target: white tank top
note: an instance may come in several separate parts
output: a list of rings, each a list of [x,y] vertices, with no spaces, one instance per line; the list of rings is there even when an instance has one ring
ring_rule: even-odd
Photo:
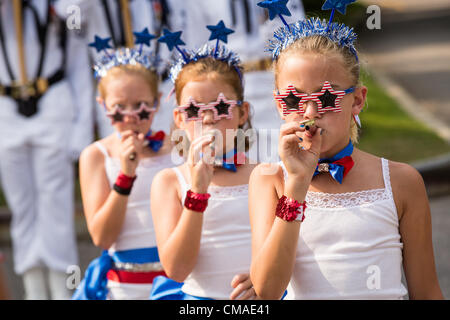
[[[398,218],[390,181],[388,161],[381,158],[385,188],[354,192],[333,194],[309,191],[306,197],[307,207],[304,221],[301,225],[294,269],[287,291],[286,299],[401,299],[408,293],[401,281],[402,259],[402,251],[403,245],[400,238]],[[286,181],[287,173],[282,162],[280,162]]]
[[[211,195],[204,213],[203,224],[200,247],[197,263],[191,273],[186,279],[182,288],[183,292],[195,296],[224,300],[228,299],[232,291],[231,282],[234,276],[241,273],[249,273],[251,258],[251,232],[248,208],[248,184],[233,186],[209,186],[208,191]],[[182,203],[184,203],[186,193],[190,188],[179,168],[173,168],[178,178],[183,196]]]
[[[121,231],[116,241],[108,251],[111,253],[118,251],[141,248],[156,247],[156,238],[150,208],[150,196],[151,184],[154,176],[162,169],[173,166],[171,159],[171,154],[170,154],[141,159],[136,170],[136,178],[128,200],[126,213],[124,223]],[[94,143],[104,155],[105,159],[105,169],[111,188],[115,182],[120,170],[120,160],[117,158],[111,158],[106,149],[100,142]]]

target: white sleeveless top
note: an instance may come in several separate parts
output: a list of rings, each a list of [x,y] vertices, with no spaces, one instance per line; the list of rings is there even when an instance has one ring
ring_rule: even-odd
[[[232,291],[231,282],[234,276],[241,273],[249,273],[251,258],[251,232],[248,208],[248,184],[233,186],[209,186],[208,191],[211,195],[208,201],[208,205],[203,214],[203,224],[200,247],[197,263],[191,273],[186,279],[181,291],[194,296],[224,300],[228,299]],[[182,203],[184,203],[186,192],[191,188],[180,171],[177,167],[173,169],[177,176],[183,196]]]
[[[107,250],[111,253],[118,251],[143,248],[156,247],[156,238],[150,208],[150,196],[151,184],[154,176],[161,170],[172,166],[171,153],[163,155],[149,158],[141,159],[136,170],[136,180],[129,196],[124,224],[116,242]],[[111,188],[114,184],[120,171],[120,160],[117,158],[111,158],[106,149],[98,140],[95,144],[104,155],[105,159],[105,169]]]
[[[390,181],[388,161],[381,158],[385,188],[354,192],[333,194],[309,191],[306,196],[307,208],[305,212],[305,218],[300,227],[300,233],[293,273],[287,289],[288,293],[285,299],[401,299],[408,293],[401,281],[402,259],[402,251],[403,245],[400,238],[398,218]],[[280,162],[286,181],[287,173],[282,162]]]

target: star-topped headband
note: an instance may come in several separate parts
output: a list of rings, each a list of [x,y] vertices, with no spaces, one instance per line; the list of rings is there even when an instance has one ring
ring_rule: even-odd
[[[299,39],[315,35],[323,36],[338,44],[341,47],[347,47],[354,55],[358,62],[358,57],[353,44],[357,37],[352,28],[347,27],[346,25],[333,22],[334,15],[336,10],[345,15],[347,6],[357,0],[326,0],[322,7],[322,10],[332,10],[328,21],[317,18],[311,18],[304,20],[300,20],[291,24],[287,23],[283,16],[292,16],[287,6],[288,0],[266,0],[258,3],[258,6],[268,9],[270,21],[278,16],[285,25],[274,32],[274,38],[270,40],[267,50],[272,53],[273,60],[276,60],[283,50]]]
[[[95,75],[96,78],[100,78],[106,75],[106,73],[112,68],[121,65],[135,65],[140,64],[150,70],[157,72],[160,65],[161,61],[157,54],[151,50],[144,50],[144,46],[150,47],[150,41],[156,37],[150,33],[146,27],[142,32],[132,32],[135,36],[135,44],[140,46],[137,48],[121,48],[114,51],[109,44],[110,38],[102,38],[95,36],[95,41],[88,45],[95,48],[97,52],[101,52],[101,56],[94,65]]]
[[[215,26],[210,25],[206,27],[211,31],[211,37],[207,40],[216,40],[215,47],[207,43],[198,49],[196,50],[188,50],[182,49],[179,47],[186,44],[181,39],[182,31],[175,32],[171,32],[167,29],[163,30],[164,34],[158,41],[166,44],[171,51],[175,48],[180,53],[181,57],[174,62],[170,70],[170,79],[174,84],[179,74],[185,65],[191,62],[200,60],[207,57],[211,57],[217,60],[226,62],[229,66],[234,67],[242,82],[242,76],[240,68],[240,59],[238,55],[224,46],[225,45],[220,46],[220,41],[227,43],[227,38],[229,34],[234,33],[232,29],[227,28],[222,20]]]

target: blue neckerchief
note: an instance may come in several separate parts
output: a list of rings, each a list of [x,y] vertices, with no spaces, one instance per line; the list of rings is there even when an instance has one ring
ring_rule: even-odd
[[[240,164],[236,164],[236,160],[237,150],[236,148],[234,149],[229,151],[221,157],[216,158],[217,161],[218,159],[218,162],[222,162],[221,166],[228,171],[237,172],[237,165],[241,165]]]
[[[322,163],[328,163],[329,165],[329,172],[332,177],[337,181],[341,184],[344,176],[344,171],[345,167],[342,165],[334,163],[335,162],[344,158],[347,157],[351,156],[352,153],[354,148],[352,142],[350,141],[348,145],[336,155],[330,158],[323,158],[319,159],[319,164]],[[316,168],[313,176],[315,176],[320,173],[317,166]]]

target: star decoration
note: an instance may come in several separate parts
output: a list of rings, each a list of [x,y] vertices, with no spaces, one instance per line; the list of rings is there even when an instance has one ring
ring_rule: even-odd
[[[149,33],[148,28],[146,28],[142,31],[140,32],[133,32],[133,33],[135,36],[136,37],[135,44],[143,44],[149,46],[150,46],[150,41],[155,38],[156,38],[155,36]]]
[[[187,119],[196,118],[200,117],[199,116],[198,113],[200,109],[199,107],[195,106],[195,105],[192,101],[187,109],[186,107],[184,111],[186,112]]]
[[[158,42],[166,43],[166,44],[171,52],[172,51],[174,47],[178,46],[179,45],[185,45],[185,43],[180,39],[182,32],[183,31],[174,32],[170,32],[167,28],[163,30],[164,35],[159,38]]]
[[[298,105],[301,99],[293,94],[291,91],[288,96],[282,99],[285,103],[289,110],[293,110],[293,109],[297,110],[299,109],[299,105]]]
[[[357,0],[326,0],[322,7],[322,10],[330,10],[334,9],[338,10],[341,14],[345,14],[346,12],[346,7],[350,4],[356,1]]]
[[[293,85],[289,85],[283,94],[275,93],[275,99],[281,104],[283,111],[283,115],[287,115],[291,113],[298,113],[303,114],[304,112],[303,107],[299,104],[303,97],[307,96],[306,94],[302,94],[298,93],[296,89]]]
[[[111,113],[111,118],[113,122],[113,123],[118,122],[122,122],[124,117],[122,113],[117,109],[116,109],[112,115]]]
[[[90,47],[94,47],[95,48],[97,52],[107,49],[112,47],[109,44],[109,40],[110,42],[111,38],[101,38],[96,35],[95,34],[95,38],[94,42],[90,43],[89,44]]]
[[[288,8],[287,9],[287,4],[288,0],[264,0],[266,1],[259,2],[257,5],[263,8],[268,9],[269,15],[270,20],[272,20],[277,16],[285,15],[287,16],[291,16],[291,14]]]
[[[223,43],[227,43],[227,38],[229,34],[234,33],[234,30],[227,28],[226,27],[222,19],[218,24],[214,26],[212,25],[208,25],[207,28],[211,31],[211,35],[209,39],[210,40],[215,40],[215,39],[225,42]]]
[[[144,109],[143,109],[137,114],[140,120],[145,120],[143,119],[149,120],[150,112]]]
[[[224,100],[220,100],[220,103],[216,105],[215,104],[216,111],[217,109],[217,114],[218,116],[223,115],[228,116],[229,114],[229,109],[231,105],[224,102]]]
[[[329,81],[325,81],[321,91],[316,93],[312,93],[310,97],[314,97],[310,100],[316,101],[318,105],[319,109],[319,113],[321,114],[327,111],[339,112],[342,111],[340,104],[341,99],[346,95],[346,91],[338,91],[333,89]],[[304,99],[308,99],[308,97]]]
[[[330,107],[333,108],[335,107],[336,99],[339,96],[334,94],[333,94],[327,89],[324,94],[318,97],[318,98],[322,103],[322,108]]]

